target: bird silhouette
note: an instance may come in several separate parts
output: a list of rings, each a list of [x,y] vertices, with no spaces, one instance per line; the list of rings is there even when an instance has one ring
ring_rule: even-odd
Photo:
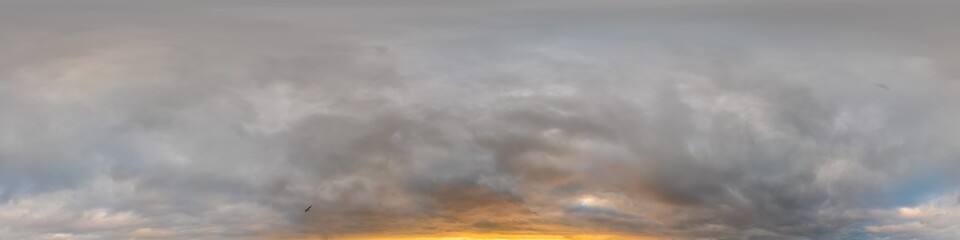
[[[305,213],[309,211],[311,209],[312,205],[308,206],[304,211]]]
[[[876,83],[875,86],[881,88],[885,90],[890,90],[889,86],[886,85],[881,83]]]

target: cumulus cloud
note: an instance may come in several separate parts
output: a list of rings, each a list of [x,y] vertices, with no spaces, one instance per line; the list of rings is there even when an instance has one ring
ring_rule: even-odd
[[[384,2],[124,1],[0,1],[0,188],[0,239],[260,239],[324,237],[453,236],[460,234],[502,234],[580,237],[711,239],[755,239],[946,238],[959,234],[956,216],[960,136],[958,64],[955,3],[947,1],[880,2],[848,1],[745,1],[459,2],[422,1],[417,7]]]

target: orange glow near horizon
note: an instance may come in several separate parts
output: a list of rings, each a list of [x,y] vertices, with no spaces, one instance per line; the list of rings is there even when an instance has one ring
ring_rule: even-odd
[[[510,240],[527,239],[550,240],[607,240],[611,239],[624,240],[654,240],[662,238],[635,236],[629,236],[610,234],[572,234],[568,235],[552,234],[515,234],[493,233],[446,233],[448,234],[426,235],[419,236],[405,235],[357,235],[336,237],[335,239],[362,240],[450,240]],[[309,237],[308,239],[325,239],[321,237]]]

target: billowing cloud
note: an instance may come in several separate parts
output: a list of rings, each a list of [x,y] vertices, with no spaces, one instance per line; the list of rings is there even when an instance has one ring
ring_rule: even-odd
[[[243,1],[13,1],[0,1],[0,239],[247,239],[488,237],[558,239],[949,239],[960,233],[957,216],[960,157],[960,81],[956,3],[948,1],[646,1],[550,1],[478,2],[418,1],[411,5],[383,1],[265,2]]]

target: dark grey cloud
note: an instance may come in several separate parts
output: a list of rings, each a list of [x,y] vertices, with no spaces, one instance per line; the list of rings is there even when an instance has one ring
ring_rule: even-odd
[[[329,237],[441,236],[461,234],[535,234],[626,238],[654,237],[688,239],[820,239],[895,238],[948,239],[958,234],[957,177],[950,170],[960,166],[957,59],[956,3],[945,1],[815,1],[485,2],[418,2],[412,5],[382,2],[134,1],[2,1],[0,9],[0,239],[238,239]],[[301,210],[312,203],[309,215]]]

